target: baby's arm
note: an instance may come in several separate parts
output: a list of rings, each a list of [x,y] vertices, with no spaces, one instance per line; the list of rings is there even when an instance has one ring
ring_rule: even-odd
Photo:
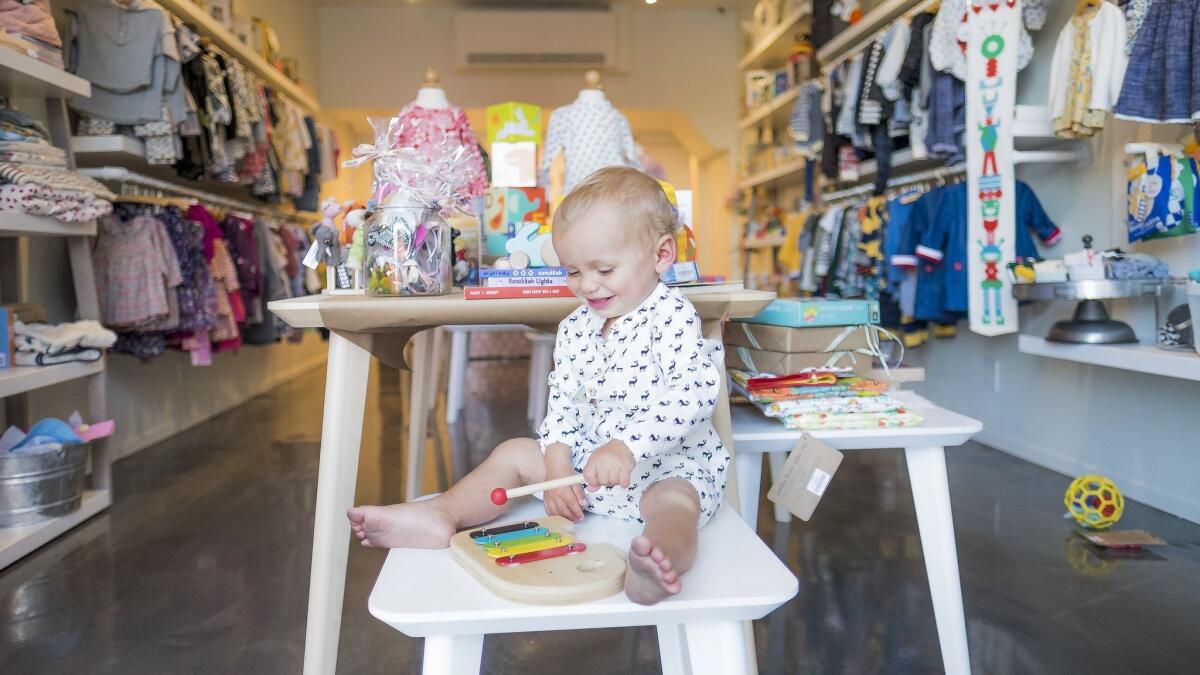
[[[549,378],[547,414],[539,428],[539,443],[543,453],[547,480],[569,476],[575,473],[573,462],[573,449],[582,438],[580,425],[569,402],[577,387],[570,371],[569,360],[566,355],[568,342],[564,339],[565,321],[557,333],[554,354],[554,369]],[[586,504],[579,484],[545,491],[543,499],[547,515],[564,517],[574,522],[579,522],[583,515],[582,506]]]
[[[703,338],[699,316],[691,304],[684,302],[680,309],[666,314],[662,323],[657,327],[651,352],[665,379],[666,389],[649,401],[649,410],[629,421],[615,439],[625,444],[637,460],[656,455],[674,449],[693,428],[711,419],[719,393],[721,373],[714,359],[723,357],[721,345],[713,345]]]

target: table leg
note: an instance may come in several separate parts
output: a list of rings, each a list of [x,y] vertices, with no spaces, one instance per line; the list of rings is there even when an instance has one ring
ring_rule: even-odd
[[[481,667],[481,658],[484,635],[476,634],[473,635],[435,635],[426,637],[425,641],[422,671],[423,675],[478,675]]]
[[[315,520],[303,673],[307,675],[330,675],[335,672],[348,552],[346,511],[353,505],[370,363],[370,353],[335,332],[330,336],[315,512]]]
[[[738,492],[740,500],[740,509],[742,518],[752,530],[756,530],[758,511],[758,502],[761,485],[761,471],[762,453],[744,451],[736,453]]]
[[[423,473],[423,463],[427,434],[428,408],[429,391],[433,386],[433,372],[431,363],[435,337],[432,331],[425,331],[413,336],[412,368],[409,407],[407,456],[404,497],[407,502],[420,496]]]
[[[772,483],[782,475],[783,469],[787,458],[787,454],[782,452],[767,453],[770,469]],[[789,523],[791,520],[791,513],[785,508],[777,504],[773,504],[774,512],[774,516],[777,523]]]
[[[660,657],[660,664],[663,675],[691,675],[684,626],[680,624],[658,624],[657,629],[658,642]]]
[[[690,672],[694,675],[746,675],[750,673],[747,655],[746,628],[751,622],[733,621],[721,622],[697,622],[685,624],[684,628],[690,664]]]
[[[970,667],[968,646],[944,449],[939,446],[906,448],[905,452],[917,519],[922,545],[945,672],[949,675],[969,675]]]
[[[446,419],[447,423],[457,423],[459,414],[464,407],[465,395],[465,383],[469,358],[469,333],[461,330],[451,331],[450,363],[447,388]]]

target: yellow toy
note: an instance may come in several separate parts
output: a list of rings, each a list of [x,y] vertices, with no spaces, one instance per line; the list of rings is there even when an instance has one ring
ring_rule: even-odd
[[[1071,483],[1064,496],[1064,503],[1069,513],[1081,526],[1091,529],[1107,529],[1116,523],[1123,514],[1124,504],[1123,495],[1112,481],[1106,477],[1093,474],[1087,474],[1077,478]]]

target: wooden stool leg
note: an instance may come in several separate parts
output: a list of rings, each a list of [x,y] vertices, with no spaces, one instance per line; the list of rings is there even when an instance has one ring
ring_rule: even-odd
[[[451,337],[450,360],[447,389],[446,422],[452,424],[457,422],[460,411],[464,408],[466,379],[469,356],[469,333],[462,331],[451,331]]]
[[[425,641],[422,671],[423,675],[478,675],[481,667],[481,658],[484,635],[480,634],[474,635],[438,635],[425,637]]]
[[[433,331],[425,331],[413,337],[412,370],[409,406],[407,457],[404,500],[411,501],[420,495],[423,475],[423,463],[427,434],[429,395],[435,379],[432,358],[434,343]]]
[[[747,660],[746,626],[751,622],[731,621],[722,622],[705,622],[689,623],[684,626],[690,663],[690,670],[693,675],[750,675]]]
[[[910,481],[945,672],[949,675],[970,675],[969,654],[949,490],[944,448],[940,446],[905,448]]]

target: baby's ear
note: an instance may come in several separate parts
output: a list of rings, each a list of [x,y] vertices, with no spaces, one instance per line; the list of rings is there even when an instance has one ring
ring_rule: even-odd
[[[664,235],[657,241],[655,252],[655,267],[656,273],[660,275],[667,271],[676,261],[677,257],[677,249],[675,237]]]

